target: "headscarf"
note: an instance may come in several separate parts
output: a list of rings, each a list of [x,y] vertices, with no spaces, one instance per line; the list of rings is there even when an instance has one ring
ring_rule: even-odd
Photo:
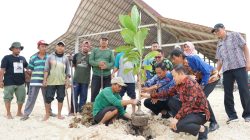
[[[186,44],[190,50],[189,52],[185,51],[184,52],[184,53],[186,56],[195,55],[197,54],[197,52],[194,45],[192,44],[194,43],[192,43],[188,41],[188,42],[183,43]]]

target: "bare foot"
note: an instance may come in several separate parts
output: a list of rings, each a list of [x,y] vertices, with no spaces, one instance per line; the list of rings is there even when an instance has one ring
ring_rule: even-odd
[[[23,113],[19,112],[21,113],[17,113],[16,116],[23,117]]]
[[[49,119],[49,115],[45,115],[45,116],[42,121],[47,121]]]
[[[57,117],[58,119],[62,120],[66,117],[64,117],[60,115],[61,116],[58,115]]]
[[[13,119],[12,115],[10,113],[8,116],[7,114],[7,119]]]

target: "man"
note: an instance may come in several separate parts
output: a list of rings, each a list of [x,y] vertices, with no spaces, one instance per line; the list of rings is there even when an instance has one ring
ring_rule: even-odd
[[[155,76],[156,74],[155,67],[156,69],[157,64],[162,63],[164,63],[165,67],[166,65],[167,70],[171,71],[173,68],[173,64],[166,58],[164,58],[164,54],[162,50],[160,49],[155,50],[159,52],[157,56],[155,56],[155,57],[151,63],[150,64],[152,67],[152,71],[150,72],[151,76]]]
[[[0,88],[4,88],[4,92],[3,90],[4,96],[4,100],[7,113],[7,119],[13,119],[12,115],[10,111],[11,106],[11,102],[13,98],[13,97],[14,92],[17,99],[18,110],[16,115],[18,116],[22,116],[22,107],[25,100],[25,96],[26,96],[24,83],[25,81],[24,68],[27,68],[28,63],[27,65],[26,59],[22,56],[20,56],[20,52],[24,49],[20,42],[13,42],[9,50],[12,51],[12,54],[4,56],[4,57],[1,62],[0,79]]]
[[[157,99],[169,96],[173,96],[175,93],[179,93],[178,94],[180,101],[174,102],[171,104],[169,104],[171,109],[180,104],[181,104],[181,106],[179,110],[176,114],[174,114],[175,117],[171,119],[170,126],[171,129],[175,132],[185,132],[191,134],[195,136],[198,134],[198,140],[207,140],[208,128],[204,125],[209,118],[210,117],[210,113],[208,109],[208,103],[205,94],[204,94],[202,89],[197,82],[190,77],[188,76],[184,73],[185,69],[184,69],[183,65],[177,65],[172,72],[173,77],[176,85],[169,90],[164,92],[151,94],[150,97],[153,99]],[[144,96],[148,97],[147,93],[141,95]]]
[[[81,112],[82,110],[83,105],[86,103],[88,92],[88,88],[90,80],[90,74],[91,66],[89,63],[89,53],[91,49],[90,42],[88,41],[83,41],[81,45],[81,52],[78,53],[73,56],[73,67],[75,67],[74,79],[73,80],[74,90],[75,106],[76,112]]]
[[[30,84],[29,89],[28,98],[25,106],[24,115],[21,119],[23,121],[28,119],[34,107],[40,88],[41,89],[44,101],[45,104],[45,87],[43,87],[43,83],[44,73],[45,62],[48,57],[48,55],[46,52],[48,44],[44,40],[40,40],[37,44],[37,48],[39,51],[35,54],[30,57],[29,65],[28,66],[28,71],[33,74],[31,74]],[[55,115],[51,112],[50,116],[54,116]]]
[[[219,72],[222,68],[223,77],[224,95],[224,103],[226,112],[229,118],[226,123],[228,123],[239,120],[234,107],[234,98],[233,93],[234,81],[236,80],[240,94],[241,102],[243,109],[242,117],[244,118],[246,122],[250,122],[250,94],[248,88],[248,84],[247,73],[250,69],[250,65],[249,50],[243,37],[239,33],[233,32],[227,32],[223,24],[219,23],[214,26],[212,31],[219,39],[217,46],[216,56],[217,62],[217,69]]]
[[[160,48],[158,41],[157,43],[156,41],[152,43],[151,47],[151,51],[161,50],[161,46]],[[148,59],[143,62],[143,65],[151,65],[151,64],[154,59],[155,58],[150,58],[152,59]],[[150,72],[150,71],[147,70],[146,72],[146,76],[147,80],[151,79],[153,77]]]
[[[123,86],[121,92],[120,91],[120,96],[123,97],[125,93],[126,91],[127,93],[127,95],[132,99],[136,99],[135,84],[135,78],[133,73],[131,70],[129,73],[125,74],[124,71],[125,69],[129,69],[134,67],[134,65],[130,62],[125,62],[125,59],[123,57],[124,53],[122,52],[120,53],[118,53],[115,59],[115,63],[113,72],[112,73],[112,78],[115,77],[115,73],[118,72],[117,76],[122,78],[127,86]],[[135,112],[134,107],[133,108],[132,112]]]
[[[174,84],[173,78],[171,74],[167,69],[167,66],[164,64],[166,63],[158,63],[155,67],[156,75],[145,83],[145,87],[141,88],[143,92],[158,93],[169,90],[169,88],[173,86]],[[157,115],[160,113],[161,113],[163,118],[169,118],[170,116],[170,110],[168,106],[168,99],[164,98],[157,99],[157,100],[149,98],[144,101],[144,106],[149,109],[155,114]]]
[[[91,53],[90,55],[89,62],[92,67],[93,75],[92,73],[91,90],[91,102],[95,102],[94,101],[99,92],[101,88],[109,87],[110,86],[111,76],[111,69],[113,68],[114,64],[114,55],[112,51],[108,48],[108,39],[106,36],[102,36],[102,37],[100,40],[100,47],[98,48],[94,48]]]
[[[68,58],[64,55],[65,46],[64,42],[61,41],[57,43],[55,50],[55,52],[51,54],[48,58],[45,63],[44,74],[43,85],[47,87],[46,93],[45,96],[46,105],[45,106],[46,110],[46,114],[43,120],[44,121],[48,120],[50,115],[51,102],[54,100],[55,92],[57,93],[57,97],[56,98],[58,101],[58,114],[57,118],[60,119],[64,119],[64,118],[61,114],[61,112],[65,95],[65,89],[66,87],[67,89],[70,84],[69,80],[70,76],[70,66]]]
[[[124,106],[131,104],[133,105],[137,105],[138,104],[138,100],[134,99],[128,100],[121,100],[121,96],[119,94],[122,88],[122,86],[126,86],[126,85],[121,77],[116,77],[111,80],[111,87],[107,87],[102,90],[97,96],[94,103],[93,108],[93,113],[94,119],[96,123],[108,125],[108,124],[113,122],[117,116],[123,116],[129,119],[131,119],[131,118],[130,114],[126,113],[126,112],[123,107]]]
[[[215,68],[206,63],[197,55],[192,55],[186,56],[184,53],[184,52],[179,49],[174,49],[171,53],[170,55],[172,59],[172,62],[177,65],[180,64],[184,65],[186,71],[188,71],[188,74],[192,75],[192,74],[196,76],[195,78],[197,81],[201,86],[207,98],[209,96],[211,92],[212,92],[219,81],[218,72]],[[219,127],[212,109],[209,103],[209,110],[211,114],[210,119],[209,132],[214,131],[218,129]]]

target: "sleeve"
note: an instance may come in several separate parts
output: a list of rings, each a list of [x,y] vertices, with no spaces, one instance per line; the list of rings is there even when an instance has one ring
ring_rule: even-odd
[[[234,36],[238,46],[241,48],[242,48],[246,45],[246,41],[245,40],[240,33],[236,32],[235,32]]]
[[[202,76],[201,85],[205,85],[208,84],[209,79],[211,72],[210,65],[204,62],[199,56],[197,56],[193,57],[194,60],[193,61],[199,71],[201,72]]]
[[[177,91],[175,87],[176,86],[172,86],[169,90],[162,90],[161,92],[157,93],[153,93],[150,95],[152,99],[157,99],[166,97],[170,96],[174,96],[175,95]]]
[[[4,56],[1,62],[1,68],[7,68],[7,64],[8,60],[7,62],[7,58],[8,57]]]
[[[119,62],[122,55],[122,53],[121,53],[117,54],[117,56],[115,58],[115,62],[114,67],[118,69],[119,69]]]
[[[77,60],[76,60],[78,53],[73,56],[72,64],[75,66],[76,66]]]
[[[91,53],[89,59],[89,64],[94,67],[100,66],[98,65],[100,64],[96,61],[95,60],[95,56],[96,48],[94,48]]]
[[[219,61],[221,61],[221,56],[219,52],[219,48],[220,49],[217,44],[217,48],[215,58],[216,59]]]
[[[120,115],[124,115],[125,113],[125,111],[121,103],[121,99],[120,101],[118,97],[117,99],[113,94],[114,93],[104,90],[103,89],[104,94],[103,92],[104,97],[108,100],[108,102],[117,107]]]
[[[110,49],[110,56],[111,54],[109,63],[107,63],[107,69],[112,69],[113,68],[115,61],[114,54]]]
[[[28,66],[28,69],[32,70],[33,72],[34,68],[34,59],[35,58],[31,57],[30,58]]]
[[[149,87],[156,84],[157,79],[157,75],[156,75],[147,81],[146,82],[144,85],[144,86]]]
[[[50,70],[50,64],[51,54],[46,60],[45,64],[44,71],[47,72]]]
[[[185,87],[185,90],[187,90],[181,93],[184,94],[179,96],[183,96],[183,100],[185,101],[182,101],[182,105],[180,109],[176,115],[175,118],[179,120],[180,119],[186,116],[187,114],[187,112],[191,112],[192,110],[192,108],[195,104],[197,96],[198,89],[197,86],[199,85],[196,85],[192,82],[188,82]]]
[[[24,64],[24,68],[28,68],[28,64],[25,58],[23,57]]]

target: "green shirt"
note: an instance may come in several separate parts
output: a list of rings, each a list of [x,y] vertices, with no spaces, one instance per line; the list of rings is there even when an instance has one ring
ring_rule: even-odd
[[[89,84],[90,79],[90,75],[91,65],[89,63],[89,54],[85,53],[78,53],[74,55],[73,60],[73,65],[75,66],[74,79],[75,82],[80,83]]]
[[[91,53],[90,55],[89,62],[91,66],[92,64],[93,75],[100,76],[101,76],[101,69],[99,67],[99,62],[102,61],[106,63],[107,68],[103,70],[103,76],[106,76],[111,75],[111,69],[113,68],[114,64],[114,56],[113,52],[109,49],[103,50],[98,49],[100,48],[94,48]]]
[[[98,112],[102,110],[106,107],[110,106],[114,106],[117,107],[118,110],[120,115],[122,115],[122,116],[126,113],[121,103],[121,95],[120,97],[119,93],[113,93],[113,92],[111,87],[107,87],[105,88],[99,93],[95,99],[93,110],[93,116],[95,116]]]

